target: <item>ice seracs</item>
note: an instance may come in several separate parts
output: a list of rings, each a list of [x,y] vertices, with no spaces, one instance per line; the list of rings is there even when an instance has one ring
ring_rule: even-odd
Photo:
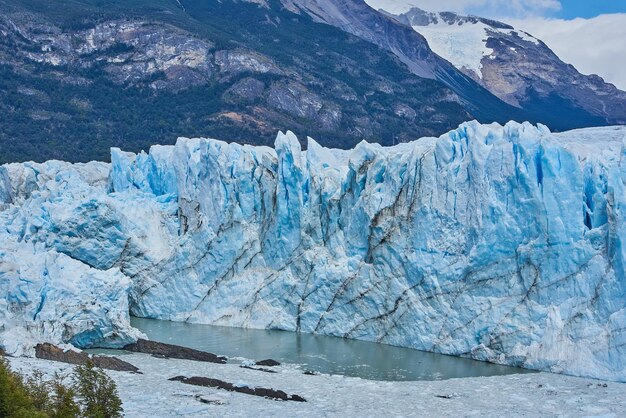
[[[103,310],[93,309],[65,317],[67,333],[56,333],[41,325],[38,305],[73,306],[91,300],[86,288],[78,286],[69,304],[66,292],[53,293],[54,302],[35,285],[12,309],[12,324],[0,331],[0,340],[6,348],[11,330],[25,324],[37,337],[84,346],[117,344],[137,336],[128,325],[128,312],[144,317],[258,328],[272,328],[356,338],[538,369],[626,381],[626,287],[623,244],[626,233],[623,217],[626,173],[622,160],[626,128],[601,128],[552,134],[545,127],[526,124],[486,125],[470,122],[439,138],[426,138],[389,148],[363,142],[352,150],[327,150],[310,139],[304,152],[293,133],[279,134],[274,149],[231,144],[211,139],[179,139],[175,146],[154,146],[149,153],[132,154],[113,149],[111,164],[72,165],[61,163],[11,165],[5,168],[11,191],[0,217],[0,231],[6,251],[27,245],[31,255],[13,264],[0,263],[0,304],[13,300],[7,272],[24,269],[30,259],[48,257],[55,266],[67,259],[84,273],[58,277],[101,284],[87,290],[102,291]],[[120,314],[102,317],[106,308]]]

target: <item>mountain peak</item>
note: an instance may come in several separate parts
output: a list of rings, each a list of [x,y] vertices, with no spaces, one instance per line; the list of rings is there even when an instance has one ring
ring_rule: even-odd
[[[415,7],[403,13],[387,15],[412,28],[426,38],[431,49],[502,100],[514,106],[533,112],[543,112],[550,108],[558,109],[564,115],[578,107],[610,124],[626,122],[626,94],[596,76],[587,76],[580,73],[572,66],[565,63],[543,42],[529,34],[506,23],[477,16],[466,16],[450,12],[432,13]]]

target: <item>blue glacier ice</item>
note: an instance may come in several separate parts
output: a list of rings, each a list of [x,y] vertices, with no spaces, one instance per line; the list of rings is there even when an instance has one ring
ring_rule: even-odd
[[[153,146],[148,153],[132,154],[113,148],[110,163],[69,164],[60,162],[12,164],[0,167],[0,315],[0,343],[7,351],[28,353],[30,341],[48,340],[82,347],[122,345],[140,335],[129,324],[127,315],[241,327],[280,329],[361,339],[536,369],[622,381],[626,381],[626,292],[625,259],[626,221],[626,127],[593,128],[555,134],[540,125],[510,123],[505,126],[468,122],[446,135],[388,147],[362,142],[352,150],[325,149],[310,138],[304,152],[294,134],[278,134],[274,148],[247,146],[210,139],[179,139],[175,146]]]

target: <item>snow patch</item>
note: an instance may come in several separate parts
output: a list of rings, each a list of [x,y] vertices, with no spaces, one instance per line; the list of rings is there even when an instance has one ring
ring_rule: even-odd
[[[486,57],[494,59],[494,50],[487,47],[488,37],[498,34],[505,35],[509,37],[518,37],[523,41],[539,45],[540,41],[524,31],[513,29],[497,28],[480,21],[462,21],[451,23],[439,18],[436,23],[431,23],[425,26],[414,25],[413,29],[427,39],[429,45],[434,52],[450,62],[457,68],[468,70],[475,74],[478,78],[482,79],[482,60]],[[511,47],[512,52],[517,52],[517,48]]]
[[[429,45],[434,52],[450,62],[457,68],[471,71],[482,79],[482,59],[492,54],[494,51],[486,46],[487,40],[489,35],[487,29],[491,30],[490,27],[481,22],[474,24],[457,24],[451,25],[441,20],[437,24],[433,24],[426,26],[413,26],[413,29],[425,37]]]

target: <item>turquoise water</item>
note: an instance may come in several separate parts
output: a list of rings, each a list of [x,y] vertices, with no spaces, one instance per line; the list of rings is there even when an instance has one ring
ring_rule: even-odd
[[[152,340],[179,345],[233,357],[239,357],[258,360],[270,358],[283,362],[302,365],[302,369],[330,374],[338,374],[376,380],[410,381],[415,380],[435,380],[453,378],[501,375],[530,372],[523,369],[492,364],[467,359],[374,343],[340,338],[271,330],[256,330],[174,322],[137,318],[131,318],[132,325],[146,334]]]

